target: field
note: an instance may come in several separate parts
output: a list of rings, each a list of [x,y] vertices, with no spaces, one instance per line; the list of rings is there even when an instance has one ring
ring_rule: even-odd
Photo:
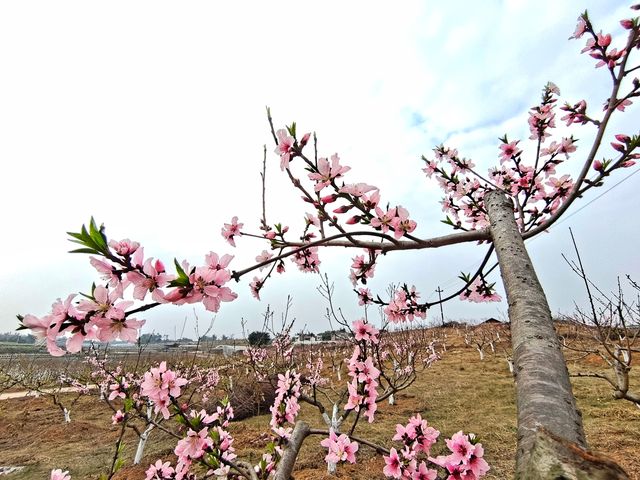
[[[405,423],[412,414],[419,413],[447,437],[460,430],[477,433],[485,449],[485,457],[491,466],[487,479],[505,479],[513,477],[516,423],[513,381],[504,354],[487,351],[482,362],[476,350],[460,340],[452,342],[441,360],[422,372],[414,384],[397,395],[395,405],[381,404],[373,424],[360,423],[356,434],[387,447],[393,446],[391,439],[397,423]],[[71,423],[63,423],[60,409],[46,397],[5,400],[0,402],[0,466],[25,466],[23,470],[6,476],[14,480],[45,479],[52,468],[70,469],[73,479],[98,479],[111,463],[119,427],[111,425],[111,411],[94,395],[81,397],[71,411]],[[640,409],[626,401],[613,399],[608,385],[604,381],[588,378],[573,378],[574,390],[582,413],[590,447],[611,457],[626,469],[632,479],[640,479]],[[113,478],[122,479],[142,479],[148,464],[159,458],[171,459],[175,442],[156,429],[151,435],[142,464],[137,466],[130,465],[138,441],[134,433],[129,431],[125,438],[125,467]],[[257,461],[268,438],[269,415],[262,415],[232,424],[230,428],[239,457]],[[320,437],[307,438],[297,462],[295,476],[297,480],[332,478],[325,473],[326,465],[323,460],[326,450],[319,445]],[[368,479],[382,478],[383,459],[365,446],[360,446],[357,465],[339,465],[337,478]],[[604,365],[596,357],[588,356],[570,364],[570,371],[603,371]],[[303,405],[301,417],[318,428],[324,428],[318,414],[307,405]],[[632,385],[640,385],[640,372],[632,372]]]

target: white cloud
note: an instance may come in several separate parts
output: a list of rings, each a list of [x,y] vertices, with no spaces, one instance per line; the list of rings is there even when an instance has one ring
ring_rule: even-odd
[[[95,278],[85,258],[68,256],[64,231],[75,230],[93,214],[114,238],[131,237],[144,243],[148,255],[199,262],[208,250],[231,251],[219,235],[221,225],[235,215],[255,226],[260,213],[259,176],[263,144],[268,144],[268,219],[294,225],[307,210],[279,172],[263,109],[270,104],[278,127],[295,119],[302,131],[317,130],[322,156],[338,151],[344,163],[353,166],[349,178],[380,186],[384,201],[403,204],[418,221],[424,237],[446,231],[440,219],[439,190],[421,174],[420,154],[428,154],[435,143],[448,142],[486,168],[496,159],[496,138],[507,131],[512,138],[527,137],[526,114],[546,80],[554,80],[570,99],[594,98],[607,82],[604,72],[594,72],[591,60],[578,55],[582,42],[567,42],[579,11],[569,4],[549,1],[466,2],[463,7],[452,2],[315,2],[188,3],[150,2],[95,4],[84,2],[22,2],[0,5],[0,43],[9,47],[0,51],[0,61],[6,74],[0,78],[0,127],[4,138],[0,151],[6,170],[0,200],[3,207],[2,268],[0,275],[0,328],[12,328],[14,313],[45,313],[52,300],[71,291],[85,291]],[[374,285],[382,292],[389,281],[411,280],[427,294],[479,260],[479,254],[473,246],[383,259]],[[321,300],[312,287],[318,281],[290,273],[270,283],[262,297],[281,305],[288,290],[304,312]],[[238,333],[242,312],[255,319],[264,305],[250,300],[246,281],[236,287],[244,299],[223,308],[218,316],[218,328]],[[346,279],[351,252],[338,251],[321,255],[340,289],[342,302],[353,315],[358,315]],[[545,248],[534,246],[543,279],[548,279],[552,308],[565,308],[569,301],[553,294],[553,273],[562,269],[552,243]],[[585,1],[595,20],[620,34],[617,20],[627,12],[616,3]],[[613,197],[606,197],[587,209],[595,215],[607,204],[606,216],[626,238],[637,238],[637,226],[616,219]],[[151,329],[168,332],[190,312],[173,309],[149,315]],[[247,266],[264,246],[242,238],[234,267]],[[496,315],[494,306],[482,308],[454,303],[447,307],[455,316]],[[583,212],[573,218],[593,241],[603,232],[591,230]],[[639,124],[637,110],[615,125],[619,129]],[[634,252],[616,244],[618,268]],[[638,200],[630,192],[627,208]],[[303,319],[310,327],[321,318]]]

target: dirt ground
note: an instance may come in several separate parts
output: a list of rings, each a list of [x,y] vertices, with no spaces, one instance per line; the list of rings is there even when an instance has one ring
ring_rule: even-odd
[[[422,373],[412,386],[398,395],[396,405],[381,404],[374,424],[360,424],[355,434],[391,448],[396,423],[406,423],[408,418],[417,412],[442,433],[441,438],[448,437],[459,430],[477,433],[485,449],[485,458],[492,467],[486,479],[503,480],[513,477],[516,425],[513,380],[503,355],[488,353],[482,363],[475,349],[460,345],[449,349],[441,361]],[[0,466],[26,466],[22,471],[8,475],[7,480],[48,479],[52,468],[68,469],[74,480],[97,480],[111,463],[119,427],[110,424],[111,411],[93,395],[82,398],[71,411],[71,423],[64,423],[61,411],[47,397],[3,400],[0,404]],[[625,468],[632,479],[640,479],[640,409],[628,402],[614,400],[605,382],[587,378],[575,378],[574,389],[583,417],[589,443],[592,449],[605,453]],[[114,478],[142,480],[147,466],[158,458],[171,459],[175,441],[160,431],[154,431],[147,445],[145,457],[141,466],[131,466],[138,439],[132,431],[126,434],[124,457],[127,465]],[[256,462],[266,444],[269,417],[264,415],[233,424],[231,430],[239,457]],[[321,437],[311,437],[305,443],[296,466],[295,479],[302,480],[332,478],[325,473],[324,456],[327,452],[319,444]],[[339,466],[337,478],[363,480],[382,479],[383,459],[365,446],[360,446],[357,465]],[[570,364],[570,371],[603,369],[597,360],[589,358],[576,365]],[[318,413],[305,405],[300,415],[314,426],[322,427]],[[634,372],[633,384],[640,385],[640,372]]]

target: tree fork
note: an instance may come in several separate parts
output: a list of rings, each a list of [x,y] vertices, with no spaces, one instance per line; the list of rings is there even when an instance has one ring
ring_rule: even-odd
[[[484,195],[485,204],[490,222],[490,231],[494,244],[507,297],[512,340],[518,424],[516,463],[516,480],[578,479],[596,478],[609,479],[629,479],[623,470],[611,461],[603,462],[602,457],[588,453],[581,415],[574,397],[565,360],[553,324],[549,306],[528,254],[513,214],[513,204],[510,198],[495,190]],[[602,476],[591,477],[594,468],[603,472]]]

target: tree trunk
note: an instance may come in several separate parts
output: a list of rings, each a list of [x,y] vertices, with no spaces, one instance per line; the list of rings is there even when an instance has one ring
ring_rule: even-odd
[[[610,459],[579,448],[574,444],[552,434],[543,428],[539,428],[534,443],[534,447],[530,455],[530,466],[521,478],[525,480],[614,480],[629,480],[628,474]]]
[[[287,446],[284,451],[281,459],[276,469],[275,480],[290,480],[299,451],[305,438],[309,435],[310,429],[308,424],[303,421],[297,421]]]
[[[340,427],[342,420],[339,416],[339,408],[337,403],[332,406],[332,415],[331,419],[326,413],[323,413],[323,417],[329,429],[334,431],[334,433],[339,434],[340,432]],[[335,475],[337,470],[337,464],[334,462],[327,461],[327,473],[330,475]]]
[[[155,426],[154,424],[149,424],[140,436],[139,441],[135,455],[133,463],[136,465],[140,464],[144,454],[145,447],[151,432]]]
[[[573,395],[565,360],[554,328],[548,303],[530,260],[514,217],[512,201],[498,191],[485,194],[485,203],[490,221],[490,230],[493,240],[507,297],[512,339],[518,427],[516,462],[516,479],[571,479],[602,478],[619,479],[628,478],[621,469],[611,462],[615,469],[609,470],[611,476],[590,477],[591,464],[586,453],[586,442],[580,413]],[[557,445],[565,445],[561,454]],[[558,439],[551,443],[548,438]],[[543,429],[546,435],[540,434]]]

